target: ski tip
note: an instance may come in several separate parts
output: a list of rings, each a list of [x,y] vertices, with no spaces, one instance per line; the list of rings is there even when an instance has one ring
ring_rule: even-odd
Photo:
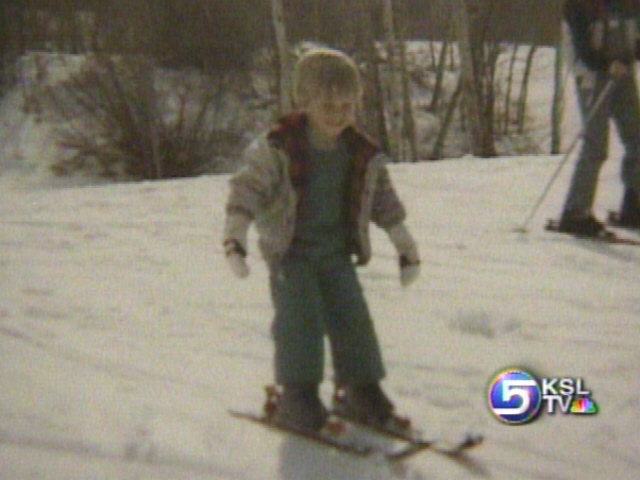
[[[394,462],[399,462],[410,458],[424,451],[430,450],[449,457],[455,457],[463,454],[467,451],[478,446],[484,442],[484,436],[481,434],[467,434],[459,441],[435,440],[425,441],[419,441],[411,443],[405,448],[387,455],[387,459]]]
[[[468,446],[468,447],[480,445],[480,444],[484,443],[485,437],[481,434],[469,434],[465,440],[462,445]]]
[[[450,451],[454,453],[468,449],[472,447],[478,446],[484,442],[484,436],[479,433],[472,433],[468,432],[461,438],[457,441],[450,441],[444,440],[436,444],[436,447],[442,451]]]

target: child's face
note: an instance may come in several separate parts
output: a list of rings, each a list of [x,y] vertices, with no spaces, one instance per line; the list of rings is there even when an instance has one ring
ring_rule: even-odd
[[[346,128],[354,123],[356,117],[357,99],[353,96],[336,96],[320,95],[310,101],[305,109],[311,126],[319,133],[331,139],[336,139],[342,132]]]

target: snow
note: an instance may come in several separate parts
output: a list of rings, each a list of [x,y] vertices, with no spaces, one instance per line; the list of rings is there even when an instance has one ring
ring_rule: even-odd
[[[382,464],[353,459],[232,420],[226,409],[258,407],[263,400],[262,385],[271,382],[270,308],[265,267],[257,258],[254,238],[251,247],[252,274],[246,281],[234,279],[226,267],[220,243],[227,175],[178,181],[31,191],[3,189],[1,194],[0,383],[0,478],[205,478],[222,479],[393,478],[394,473]],[[544,219],[557,213],[567,179],[565,174],[526,234],[513,233],[527,213],[558,157],[514,157],[480,161],[473,159],[391,167],[393,179],[410,212],[409,224],[424,256],[423,277],[409,289],[400,288],[393,249],[383,233],[374,229],[374,259],[360,274],[377,325],[389,372],[385,386],[400,408],[431,434],[445,434],[468,425],[485,432],[487,443],[471,454],[476,466],[470,469],[427,453],[410,461],[412,478],[637,478],[640,438],[638,369],[640,338],[637,270],[640,252],[633,247],[596,245],[541,233]],[[524,366],[544,375],[581,375],[601,408],[599,415],[587,418],[549,416],[527,426],[505,426],[495,420],[485,404],[486,386],[495,373],[509,366]],[[613,167],[603,178],[601,209],[615,208],[620,188]],[[330,395],[331,370],[329,365],[323,394]]]
[[[0,185],[0,479],[211,479],[215,480],[390,479],[636,479],[640,474],[640,399],[639,248],[577,241],[543,232],[544,220],[559,213],[572,169],[567,165],[525,233],[516,233],[562,157],[538,155],[479,160],[471,158],[391,167],[392,178],[409,212],[408,225],[417,239],[423,258],[422,277],[408,289],[400,288],[395,253],[384,233],[373,228],[374,258],[359,273],[376,325],[388,371],[384,386],[402,413],[408,414],[427,435],[448,436],[467,427],[484,432],[487,441],[462,463],[428,451],[395,468],[377,460],[357,459],[238,421],[227,414],[229,408],[258,409],[264,399],[262,386],[272,382],[270,325],[272,316],[265,265],[258,258],[255,234],[250,235],[250,277],[243,281],[231,276],[221,248],[223,207],[228,189],[228,175],[163,182],[53,188],[24,151],[47,147],[47,138],[34,123],[27,137],[3,136],[3,174]],[[516,365],[546,376],[581,376],[601,410],[595,417],[544,415],[532,424],[511,427],[497,421],[486,405],[487,386],[497,372]],[[603,173],[596,207],[601,216],[620,202],[619,161],[611,160]],[[324,398],[331,395],[331,365],[327,365]],[[20,115],[3,100],[3,116]],[[23,152],[23,163],[11,152]]]

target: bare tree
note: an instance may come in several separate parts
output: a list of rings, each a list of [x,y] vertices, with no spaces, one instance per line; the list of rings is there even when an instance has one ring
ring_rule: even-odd
[[[532,66],[537,47],[534,45],[531,46],[527,55],[523,77],[518,102],[518,114],[517,118],[518,128],[518,133],[524,133],[525,116],[526,110],[528,92],[528,88]]]
[[[441,102],[442,98],[444,83],[444,75],[447,68],[447,53],[450,49],[450,42],[446,40],[441,43],[441,47],[436,66],[436,78],[431,100],[428,110],[433,112],[437,111]],[[433,42],[431,42],[431,48],[433,48]]]
[[[496,155],[493,133],[494,121],[494,97],[493,84],[495,73],[495,65],[499,52],[498,46],[489,44],[489,48],[485,51],[486,45],[486,11],[482,11],[480,6],[474,7],[474,15],[472,19],[466,0],[452,0],[449,5],[455,22],[456,36],[458,43],[461,65],[461,84],[463,99],[463,108],[469,123],[469,129],[470,141],[473,154],[480,157],[488,157]]]
[[[458,44],[461,65],[460,78],[460,85],[464,98],[465,108],[468,114],[470,139],[474,154],[482,153],[483,140],[482,135],[482,125],[481,108],[476,88],[477,84],[472,51],[470,31],[470,21],[465,0],[451,0],[450,5],[452,16],[455,20],[456,37]]]
[[[402,135],[401,131],[402,111],[402,88],[399,76],[399,66],[397,60],[398,42],[395,30],[392,0],[383,0],[383,20],[385,39],[385,44],[387,59],[387,74],[385,80],[387,107],[387,113],[389,129],[389,136],[392,156],[397,159],[400,159],[402,155]]]
[[[402,21],[394,8],[394,2],[390,0],[383,0],[383,22],[385,33],[385,45],[387,53],[387,69],[386,84],[388,96],[388,106],[387,110],[392,154],[399,161],[405,160],[408,156],[411,161],[417,161],[417,150],[415,136],[415,128],[409,89],[409,80],[407,71],[406,48],[401,25]]]
[[[510,109],[511,105],[511,96],[514,79],[514,71],[519,49],[519,44],[513,44],[512,47],[507,76],[507,86],[504,103],[504,115],[503,134],[507,136],[511,120],[511,113]]]
[[[277,51],[278,75],[278,106],[279,114],[283,114],[290,110],[292,106],[291,91],[291,82],[290,67],[284,11],[282,0],[271,0],[272,12],[272,17],[275,35]]]
[[[554,89],[551,113],[551,153],[556,154],[560,153],[561,145],[561,133],[562,113],[564,90],[565,85],[562,73],[564,68],[564,64],[563,60],[564,54],[562,41],[560,41],[556,47],[555,55],[554,74]]]
[[[363,91],[362,110],[359,120],[367,132],[375,137],[380,143],[383,150],[390,151],[390,145],[384,110],[384,102],[379,64],[380,60],[376,44],[376,32],[374,26],[376,22],[376,11],[373,7],[374,0],[352,0],[354,12],[353,30],[355,34],[355,49],[359,54],[360,65],[363,73]]]
[[[451,98],[448,106],[440,129],[429,158],[431,160],[439,160],[443,158],[443,154],[446,138],[449,132],[450,128],[455,112],[458,107],[459,102],[462,91],[462,83],[460,77],[456,89]]]
[[[400,40],[399,58],[400,65],[402,90],[403,124],[403,134],[408,144],[410,161],[415,162],[418,160],[416,134],[416,130],[411,95],[410,84],[407,61],[406,38],[404,24],[406,17],[406,5],[405,0],[399,0],[399,14],[395,16],[396,20],[396,27]]]

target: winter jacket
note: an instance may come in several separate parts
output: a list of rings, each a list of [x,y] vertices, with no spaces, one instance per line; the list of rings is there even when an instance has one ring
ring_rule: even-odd
[[[640,14],[639,2],[635,0],[567,0],[564,5],[564,31],[566,42],[565,49],[569,52],[570,62],[578,78],[589,78],[593,80],[597,74],[605,75],[611,63],[616,60],[629,65],[637,58],[640,51],[638,47],[638,26],[637,22]]]
[[[224,240],[236,240],[246,250],[249,225],[254,221],[259,238],[259,247],[264,258],[270,266],[285,256],[294,237],[297,203],[303,195],[306,175],[312,175],[304,158],[309,148],[307,133],[307,117],[303,114],[291,114],[281,119],[274,129],[256,139],[243,154],[244,166],[230,180],[230,192],[226,208],[227,217],[224,232]],[[349,127],[341,134],[352,159],[346,196],[348,218],[348,253],[356,256],[357,264],[366,264],[371,256],[369,225],[371,221],[387,231],[405,220],[406,212],[393,187],[385,165],[387,158],[372,141],[353,127]]]

